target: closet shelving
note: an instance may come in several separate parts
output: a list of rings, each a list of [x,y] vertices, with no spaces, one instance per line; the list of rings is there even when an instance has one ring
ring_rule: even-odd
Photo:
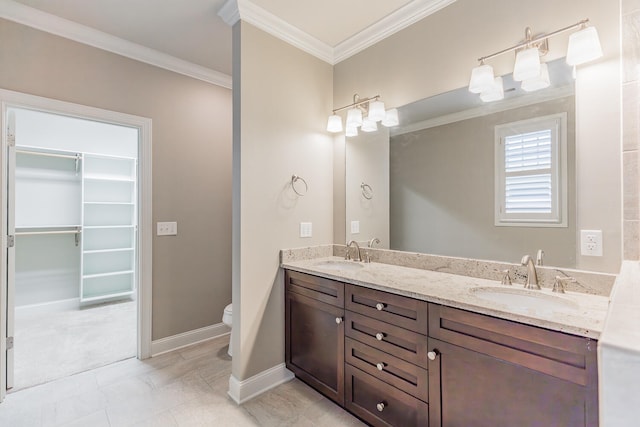
[[[134,292],[136,272],[135,266],[136,254],[136,160],[130,158],[85,154],[83,164],[83,195],[82,212],[84,237],[82,241],[81,279],[81,301],[85,302],[130,295]]]
[[[136,268],[137,202],[136,187],[137,163],[135,158],[120,157],[85,153],[77,153],[32,147],[16,147],[15,235],[20,239],[28,237],[48,239],[68,234],[79,248],[79,295],[81,303],[90,303],[132,295],[135,290],[137,272]],[[61,244],[73,244],[73,241],[60,240]]]

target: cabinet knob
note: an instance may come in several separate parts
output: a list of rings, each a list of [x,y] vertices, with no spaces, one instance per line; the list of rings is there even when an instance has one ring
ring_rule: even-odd
[[[386,406],[385,402],[379,402],[376,406],[376,407],[379,412],[383,412]]]
[[[382,341],[384,339],[385,335],[382,333],[378,333],[376,334],[376,338],[378,341]]]
[[[343,321],[342,317],[336,317],[335,321],[337,325],[338,324],[341,324]]]
[[[377,363],[376,366],[379,371],[383,371],[386,365],[387,364],[380,362],[382,363]]]
[[[427,358],[432,361],[435,360],[439,353],[437,349],[436,351],[434,348],[434,350],[427,353]]]
[[[382,311],[386,306],[385,304],[381,303],[377,303],[376,306],[376,308],[378,311]]]

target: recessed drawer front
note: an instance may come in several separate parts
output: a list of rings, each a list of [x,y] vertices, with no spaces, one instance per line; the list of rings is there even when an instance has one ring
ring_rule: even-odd
[[[336,281],[294,271],[286,270],[285,275],[286,291],[294,292],[319,301],[339,307],[344,307],[344,284]]]
[[[346,364],[345,371],[345,404],[346,408],[373,426],[397,426],[408,427],[419,426],[423,427],[428,426],[428,404],[392,386],[387,384],[356,368]]]
[[[345,335],[384,352],[391,354],[404,360],[422,367],[427,367],[427,337],[411,331],[355,313],[345,310],[345,318],[346,322]]]
[[[345,338],[345,362],[350,364],[371,375],[374,377],[426,402],[428,401],[428,371],[391,355],[349,338]]]
[[[346,307],[349,310],[393,324],[412,331],[426,335],[428,329],[427,302],[376,290],[347,284],[345,289]]]

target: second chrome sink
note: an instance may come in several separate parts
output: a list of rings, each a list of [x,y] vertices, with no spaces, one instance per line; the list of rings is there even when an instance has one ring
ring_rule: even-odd
[[[471,289],[471,292],[481,299],[494,302],[516,310],[554,311],[561,310],[576,310],[579,308],[577,303],[561,297],[547,294],[542,291],[531,291],[523,289],[503,287],[480,287]]]

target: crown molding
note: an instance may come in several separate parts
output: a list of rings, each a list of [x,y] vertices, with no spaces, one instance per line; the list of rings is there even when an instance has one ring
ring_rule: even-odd
[[[240,19],[255,26],[256,27],[328,63],[333,64],[333,48],[264,9],[247,0],[228,0],[219,11],[218,15],[229,25],[233,25]]]
[[[332,65],[336,64],[356,54],[378,42],[449,5],[457,0],[417,0],[413,1],[334,47],[326,44],[253,3],[249,0],[228,0],[217,13],[227,24],[232,26],[241,19],[282,40]]]
[[[333,64],[336,64],[360,52],[382,40],[406,28],[424,18],[455,2],[457,0],[417,0],[411,2],[351,37],[335,46],[333,54]]]
[[[231,76],[175,57],[156,50],[111,35],[77,23],[10,0],[0,0],[0,17],[15,22],[52,34],[129,58],[209,83],[227,88],[232,88],[232,81]]]

